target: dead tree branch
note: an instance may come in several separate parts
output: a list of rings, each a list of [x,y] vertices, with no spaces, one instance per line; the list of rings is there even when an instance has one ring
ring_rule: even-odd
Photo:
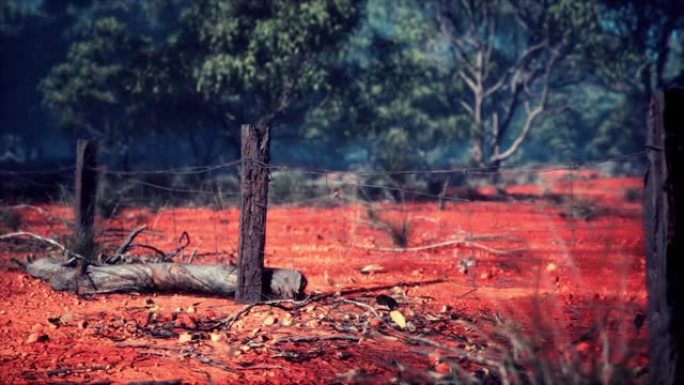
[[[30,238],[41,242],[57,248],[66,256],[72,258],[83,259],[83,257],[69,250],[65,246],[58,242],[50,238],[44,237],[33,233],[22,231],[0,235],[0,241],[8,240],[15,238]]]
[[[76,292],[80,294],[96,294],[120,292],[190,292],[222,296],[234,296],[237,284],[237,267],[230,265],[198,265],[175,263],[144,263],[109,265],[88,265],[83,276],[78,275],[76,269],[49,258],[44,258],[26,263],[25,270],[29,275],[49,282],[54,290]],[[307,283],[306,278],[299,271],[288,269],[267,268],[264,272],[264,296],[274,298],[294,298],[302,293]]]
[[[361,337],[350,335],[316,335],[312,336],[300,336],[282,337],[274,340],[273,343],[275,344],[288,343],[288,342],[295,343],[305,342],[322,341],[339,340],[357,342],[361,340]]]
[[[147,227],[148,226],[144,225],[133,230],[129,235],[125,241],[117,250],[115,255],[117,256],[121,256],[125,254],[130,248],[131,244],[136,237],[144,231]]]
[[[508,255],[518,253],[523,251],[526,249],[520,248],[507,250],[503,250],[490,247],[477,242],[466,240],[468,239],[454,239],[446,241],[421,246],[398,248],[391,248],[355,245],[354,247],[361,249],[384,252],[412,252],[421,251],[457,245],[455,246],[461,245],[467,247],[480,249],[496,255]]]

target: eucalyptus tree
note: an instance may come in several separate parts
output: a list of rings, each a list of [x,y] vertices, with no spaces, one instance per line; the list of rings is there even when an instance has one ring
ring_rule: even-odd
[[[347,0],[314,0],[294,2],[280,0],[268,1],[236,1],[204,0],[193,3],[184,13],[185,27],[179,42],[193,47],[188,58],[197,92],[221,114],[227,135],[235,135],[240,124],[251,123],[260,128],[281,123],[301,121],[307,110],[323,100],[330,88],[332,59],[355,27],[359,18],[362,2]]]
[[[600,13],[599,31],[592,39],[588,39],[585,52],[585,58],[593,71],[597,75],[596,79],[605,92],[618,95],[618,101],[612,111],[598,127],[595,141],[591,145],[599,152],[608,152],[619,153],[640,151],[644,149],[646,125],[652,91],[668,86],[678,77],[684,78],[684,2],[675,0],[603,0],[598,2]]]
[[[54,66],[41,85],[45,105],[57,115],[61,125],[93,136],[125,141],[133,135],[170,130],[177,134],[182,133],[194,149],[203,131],[209,139],[206,150],[197,149],[197,153],[214,153],[217,136],[239,150],[239,126],[245,122],[260,126],[271,125],[305,115],[307,109],[316,104],[328,90],[330,57],[355,27],[362,3],[344,0],[315,0],[296,2],[283,1],[153,0],[142,2],[121,1],[105,2],[84,15],[85,32],[71,46],[64,62]]]
[[[473,163],[480,167],[495,169],[518,153],[545,113],[562,111],[568,106],[553,102],[552,94],[565,85],[577,80],[575,51],[580,44],[583,34],[594,27],[595,8],[589,3],[578,1],[510,0],[481,1],[471,0],[443,0],[425,8],[427,12],[432,12],[440,33],[441,43],[449,55],[445,64],[451,68],[451,81],[461,83],[468,92],[457,97],[458,106],[470,119],[469,130],[473,143],[471,152]]]
[[[457,143],[466,139],[458,121],[464,117],[455,113],[454,96],[462,91],[459,84],[444,81],[445,73],[443,67],[434,64],[434,55],[439,55],[422,46],[435,35],[435,30],[417,3],[410,1],[374,0],[368,2],[360,25],[344,48],[340,51],[333,67],[336,77],[331,94],[320,106],[309,113],[306,122],[308,137],[336,143],[346,143],[346,146],[332,146],[340,158],[345,158],[350,166],[373,167],[390,172],[413,169],[426,169],[453,164]],[[400,183],[407,174],[391,174]]]

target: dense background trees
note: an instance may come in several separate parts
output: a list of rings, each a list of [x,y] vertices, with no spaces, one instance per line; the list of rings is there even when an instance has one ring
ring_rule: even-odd
[[[244,1],[128,0],[83,0],[64,2],[34,0],[3,2],[0,6],[0,95],[0,161],[20,163],[38,162],[70,156],[73,136],[89,136],[107,143],[105,157],[125,168],[210,163],[235,159],[238,155],[239,127],[241,123],[268,124],[273,127],[275,161],[338,168],[368,167],[391,170],[470,165],[497,168],[504,162],[597,158],[642,150],[649,93],[682,76],[684,65],[684,4],[674,0],[558,0],[441,0],[436,2],[375,0]]]

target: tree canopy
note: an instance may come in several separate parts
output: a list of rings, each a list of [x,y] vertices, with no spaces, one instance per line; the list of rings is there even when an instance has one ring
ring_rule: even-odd
[[[134,138],[174,138],[188,162],[205,163],[238,156],[240,124],[249,123],[274,127],[275,143],[287,143],[291,151],[273,156],[292,162],[315,159],[337,167],[371,167],[393,170],[462,165],[497,167],[504,162],[596,157],[639,151],[643,146],[643,130],[650,93],[684,74],[684,5],[677,1],[546,0],[441,0],[437,2],[373,0],[243,1],[199,0],[83,0],[67,3],[36,0],[32,2],[9,1],[0,6],[0,47],[10,60],[1,61],[3,152],[25,161],[41,156],[41,136],[93,136],[112,144],[115,152],[127,153]]]

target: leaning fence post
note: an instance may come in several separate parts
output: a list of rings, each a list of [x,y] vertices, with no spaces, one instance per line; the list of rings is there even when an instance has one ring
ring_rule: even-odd
[[[645,180],[644,209],[647,268],[650,375],[649,384],[657,385],[684,383],[684,88],[671,88],[655,94],[652,101],[648,135],[648,168]]]
[[[240,218],[238,248],[238,284],[235,297],[237,303],[256,303],[261,299],[262,291],[262,275],[264,266],[265,229],[266,221],[268,186],[268,171],[270,136],[270,130],[269,126],[257,127],[250,125],[241,125],[241,138],[242,144],[241,153],[242,159],[241,178]]]
[[[96,165],[97,147],[95,142],[90,140],[78,140],[77,147],[75,185],[75,208],[74,252],[86,258],[91,258],[94,250],[93,229],[96,199],[97,180]],[[85,268],[85,261],[79,261],[79,272],[83,272]]]

